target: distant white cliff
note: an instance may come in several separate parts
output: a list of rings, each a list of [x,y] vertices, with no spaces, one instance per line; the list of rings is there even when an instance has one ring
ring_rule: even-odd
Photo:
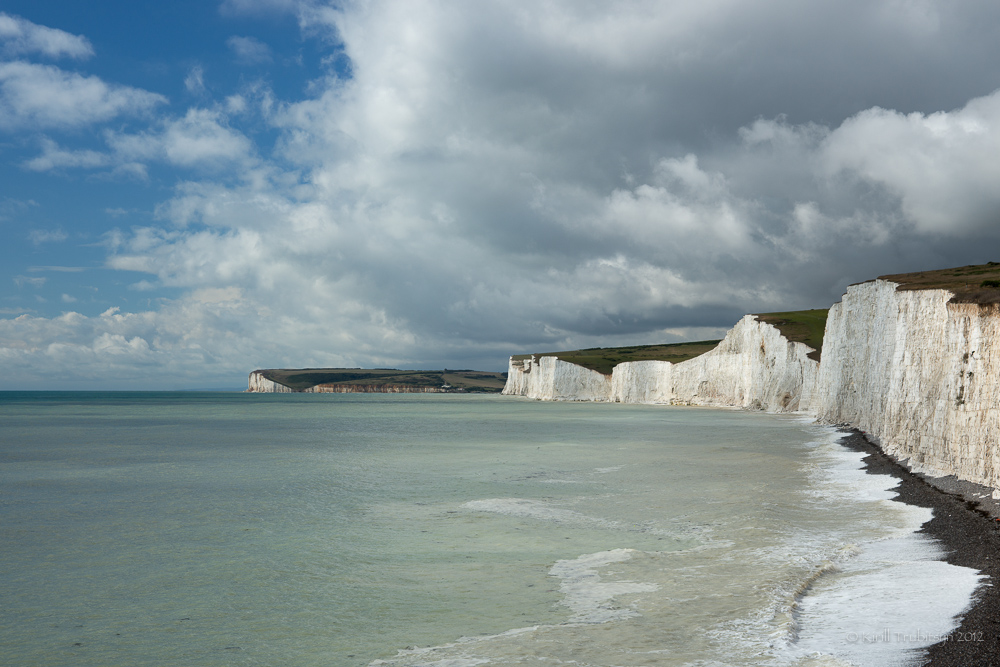
[[[568,400],[730,406],[785,412],[798,410],[803,399],[811,400],[818,364],[806,355],[813,350],[802,343],[790,342],[774,327],[748,315],[739,322],[716,348],[698,357],[676,364],[664,361],[637,361],[618,364],[609,376],[551,357],[534,357],[523,361],[511,360],[504,394],[525,396],[542,400]]]
[[[450,387],[428,386],[418,386],[398,384],[376,384],[322,383],[297,391],[285,385],[273,381],[265,377],[262,371],[256,370],[249,373],[247,393],[445,393],[449,392]]]
[[[948,303],[953,294],[944,290],[896,291],[897,284],[878,280],[850,287],[842,301],[830,308],[820,363],[807,357],[812,348],[786,340],[778,329],[749,315],[743,318],[714,350],[686,362],[645,361],[620,363],[609,377],[551,357],[536,357],[523,361],[511,360],[505,394],[547,400],[569,400],[741,407],[776,412],[799,412],[829,423],[847,424],[863,430],[888,453],[919,470],[936,476],[948,475],[1000,489],[1000,311],[996,306]]]
[[[613,377],[552,357],[533,357],[523,361],[510,360],[507,383],[502,393],[508,395],[521,395],[541,400],[586,401],[608,401]]]
[[[254,371],[250,373],[248,380],[248,392],[273,393],[294,393],[290,387],[272,381],[268,379],[259,371]]]

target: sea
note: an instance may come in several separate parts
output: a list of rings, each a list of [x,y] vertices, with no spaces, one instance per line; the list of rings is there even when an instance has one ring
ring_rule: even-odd
[[[837,444],[842,434],[805,418],[723,409],[534,401],[497,395],[0,392],[0,664],[12,666],[324,666],[412,667],[537,666],[898,666],[919,664],[919,649],[948,638],[982,580],[978,572],[944,563],[940,545],[917,531],[932,511],[893,501],[893,478],[864,473],[860,455]]]

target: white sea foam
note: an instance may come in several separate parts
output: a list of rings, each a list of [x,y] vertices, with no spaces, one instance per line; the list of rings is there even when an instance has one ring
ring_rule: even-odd
[[[408,648],[399,650],[393,658],[375,660],[369,663],[369,667],[473,667],[491,662],[489,658],[466,652],[472,650],[479,644],[487,644],[494,641],[508,639],[536,631],[545,626],[531,626],[506,631],[498,634],[475,637],[462,637],[456,641],[438,646]]]
[[[560,589],[565,596],[562,604],[569,607],[575,613],[568,621],[574,623],[602,623],[619,620],[639,615],[634,609],[616,607],[611,603],[616,596],[634,593],[653,592],[660,588],[655,584],[624,581],[603,582],[596,569],[613,563],[626,561],[632,558],[634,550],[628,549],[616,549],[582,556],[572,560],[559,560],[550,571],[550,575],[562,578]]]
[[[689,537],[695,534],[706,539],[710,530],[703,526],[686,526],[669,530],[656,527],[653,521],[636,522],[628,524],[612,520],[594,517],[576,511],[553,506],[548,502],[519,498],[497,498],[471,501],[464,503],[461,507],[469,511],[482,512],[554,523],[567,527],[637,532],[673,538]]]
[[[562,624],[533,626],[509,630],[498,634],[475,637],[463,637],[456,641],[438,646],[401,649],[394,658],[377,660],[369,663],[370,667],[471,667],[492,662],[500,644],[516,641],[526,635],[579,625],[601,624],[628,619],[640,615],[634,608],[616,606],[614,598],[630,594],[654,592],[659,588],[656,584],[625,581],[603,581],[597,569],[630,560],[636,552],[631,549],[616,549],[581,556],[577,558],[556,561],[548,574],[561,580],[560,591],[563,595],[562,605],[570,608],[572,615]]]
[[[798,654],[821,653],[833,655],[859,665],[912,665],[913,656],[909,652],[929,646],[946,638],[958,626],[955,618],[965,610],[981,578],[976,571],[935,560],[941,553],[935,544],[919,533],[867,545],[858,557],[843,565],[841,571],[803,597],[799,606],[800,630],[792,652]]]
[[[933,516],[930,509],[908,505],[892,500],[898,480],[888,475],[868,475],[863,469],[863,454],[832,445],[839,437],[839,433],[818,444],[816,456],[823,459],[813,476],[816,485],[811,494],[817,501],[867,503],[883,507],[885,513],[895,515],[889,538],[868,540],[850,551],[808,585],[794,605],[795,622],[784,658],[801,660],[807,656],[826,656],[857,665],[879,667],[913,665],[918,657],[917,651],[945,639],[957,626],[957,617],[966,610],[983,577],[975,570],[945,563],[940,543],[916,531]]]
[[[464,509],[539,520],[565,524],[600,526],[608,526],[609,522],[582,514],[574,511],[555,507],[543,502],[528,499],[514,498],[500,498],[496,499],[485,499],[467,502],[462,505]]]

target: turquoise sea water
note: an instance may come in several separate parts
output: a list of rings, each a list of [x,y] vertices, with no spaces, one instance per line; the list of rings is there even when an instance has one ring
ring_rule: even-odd
[[[11,665],[509,665],[905,664],[915,643],[868,645],[858,638],[884,627],[947,633],[978,581],[975,572],[942,564],[933,544],[912,532],[929,514],[891,501],[891,480],[862,474],[858,456],[838,447],[834,431],[794,418],[726,410],[539,402],[496,396],[426,395],[284,395],[168,393],[7,393],[0,398],[0,664]],[[902,603],[893,602],[915,572],[934,583]]]

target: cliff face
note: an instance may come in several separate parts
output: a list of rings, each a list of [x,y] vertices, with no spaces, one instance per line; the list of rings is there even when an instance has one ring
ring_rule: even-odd
[[[293,390],[287,386],[276,383],[266,378],[258,371],[254,371],[250,373],[248,381],[248,392],[263,393],[293,393]]]
[[[713,350],[693,359],[674,365],[673,380],[674,403],[711,406],[732,406],[776,412],[797,411],[811,401],[819,363],[807,356],[812,349],[801,343],[790,342],[772,325],[757,321],[754,316],[748,315],[729,331],[723,341]]]
[[[540,400],[599,401],[608,401],[610,396],[611,382],[610,377],[578,365],[562,361],[554,357],[533,357],[523,361],[510,360],[508,378],[502,393],[506,395],[520,395]]]
[[[1000,315],[995,306],[947,303],[952,293],[942,290],[896,291],[894,283],[879,280],[850,287],[842,302],[830,309],[821,365],[811,410],[821,421],[850,424],[868,432],[884,450],[899,459],[907,459],[915,469],[935,475],[955,474],[960,478],[996,488],[1000,486],[1000,454],[997,447],[1000,422]]]
[[[446,388],[435,386],[420,387],[408,385],[386,384],[368,384],[324,383],[303,389],[300,393],[447,393]],[[254,371],[249,374],[248,385],[248,392],[257,393],[296,393],[289,387],[268,379],[259,371]]]
[[[743,407],[779,412],[799,410],[802,399],[811,400],[818,363],[806,356],[812,349],[800,343],[791,343],[773,326],[759,322],[752,316],[745,316],[715,349],[698,357],[676,364],[664,361],[642,361],[621,363],[614,367],[611,377],[550,357],[534,357],[523,362],[511,360],[504,394],[547,400],[582,400],[633,403],[659,403]]]
[[[673,381],[675,364],[665,361],[647,360],[621,363],[613,368],[611,379],[611,388],[608,400],[615,402],[665,404],[673,403],[675,398]]]

